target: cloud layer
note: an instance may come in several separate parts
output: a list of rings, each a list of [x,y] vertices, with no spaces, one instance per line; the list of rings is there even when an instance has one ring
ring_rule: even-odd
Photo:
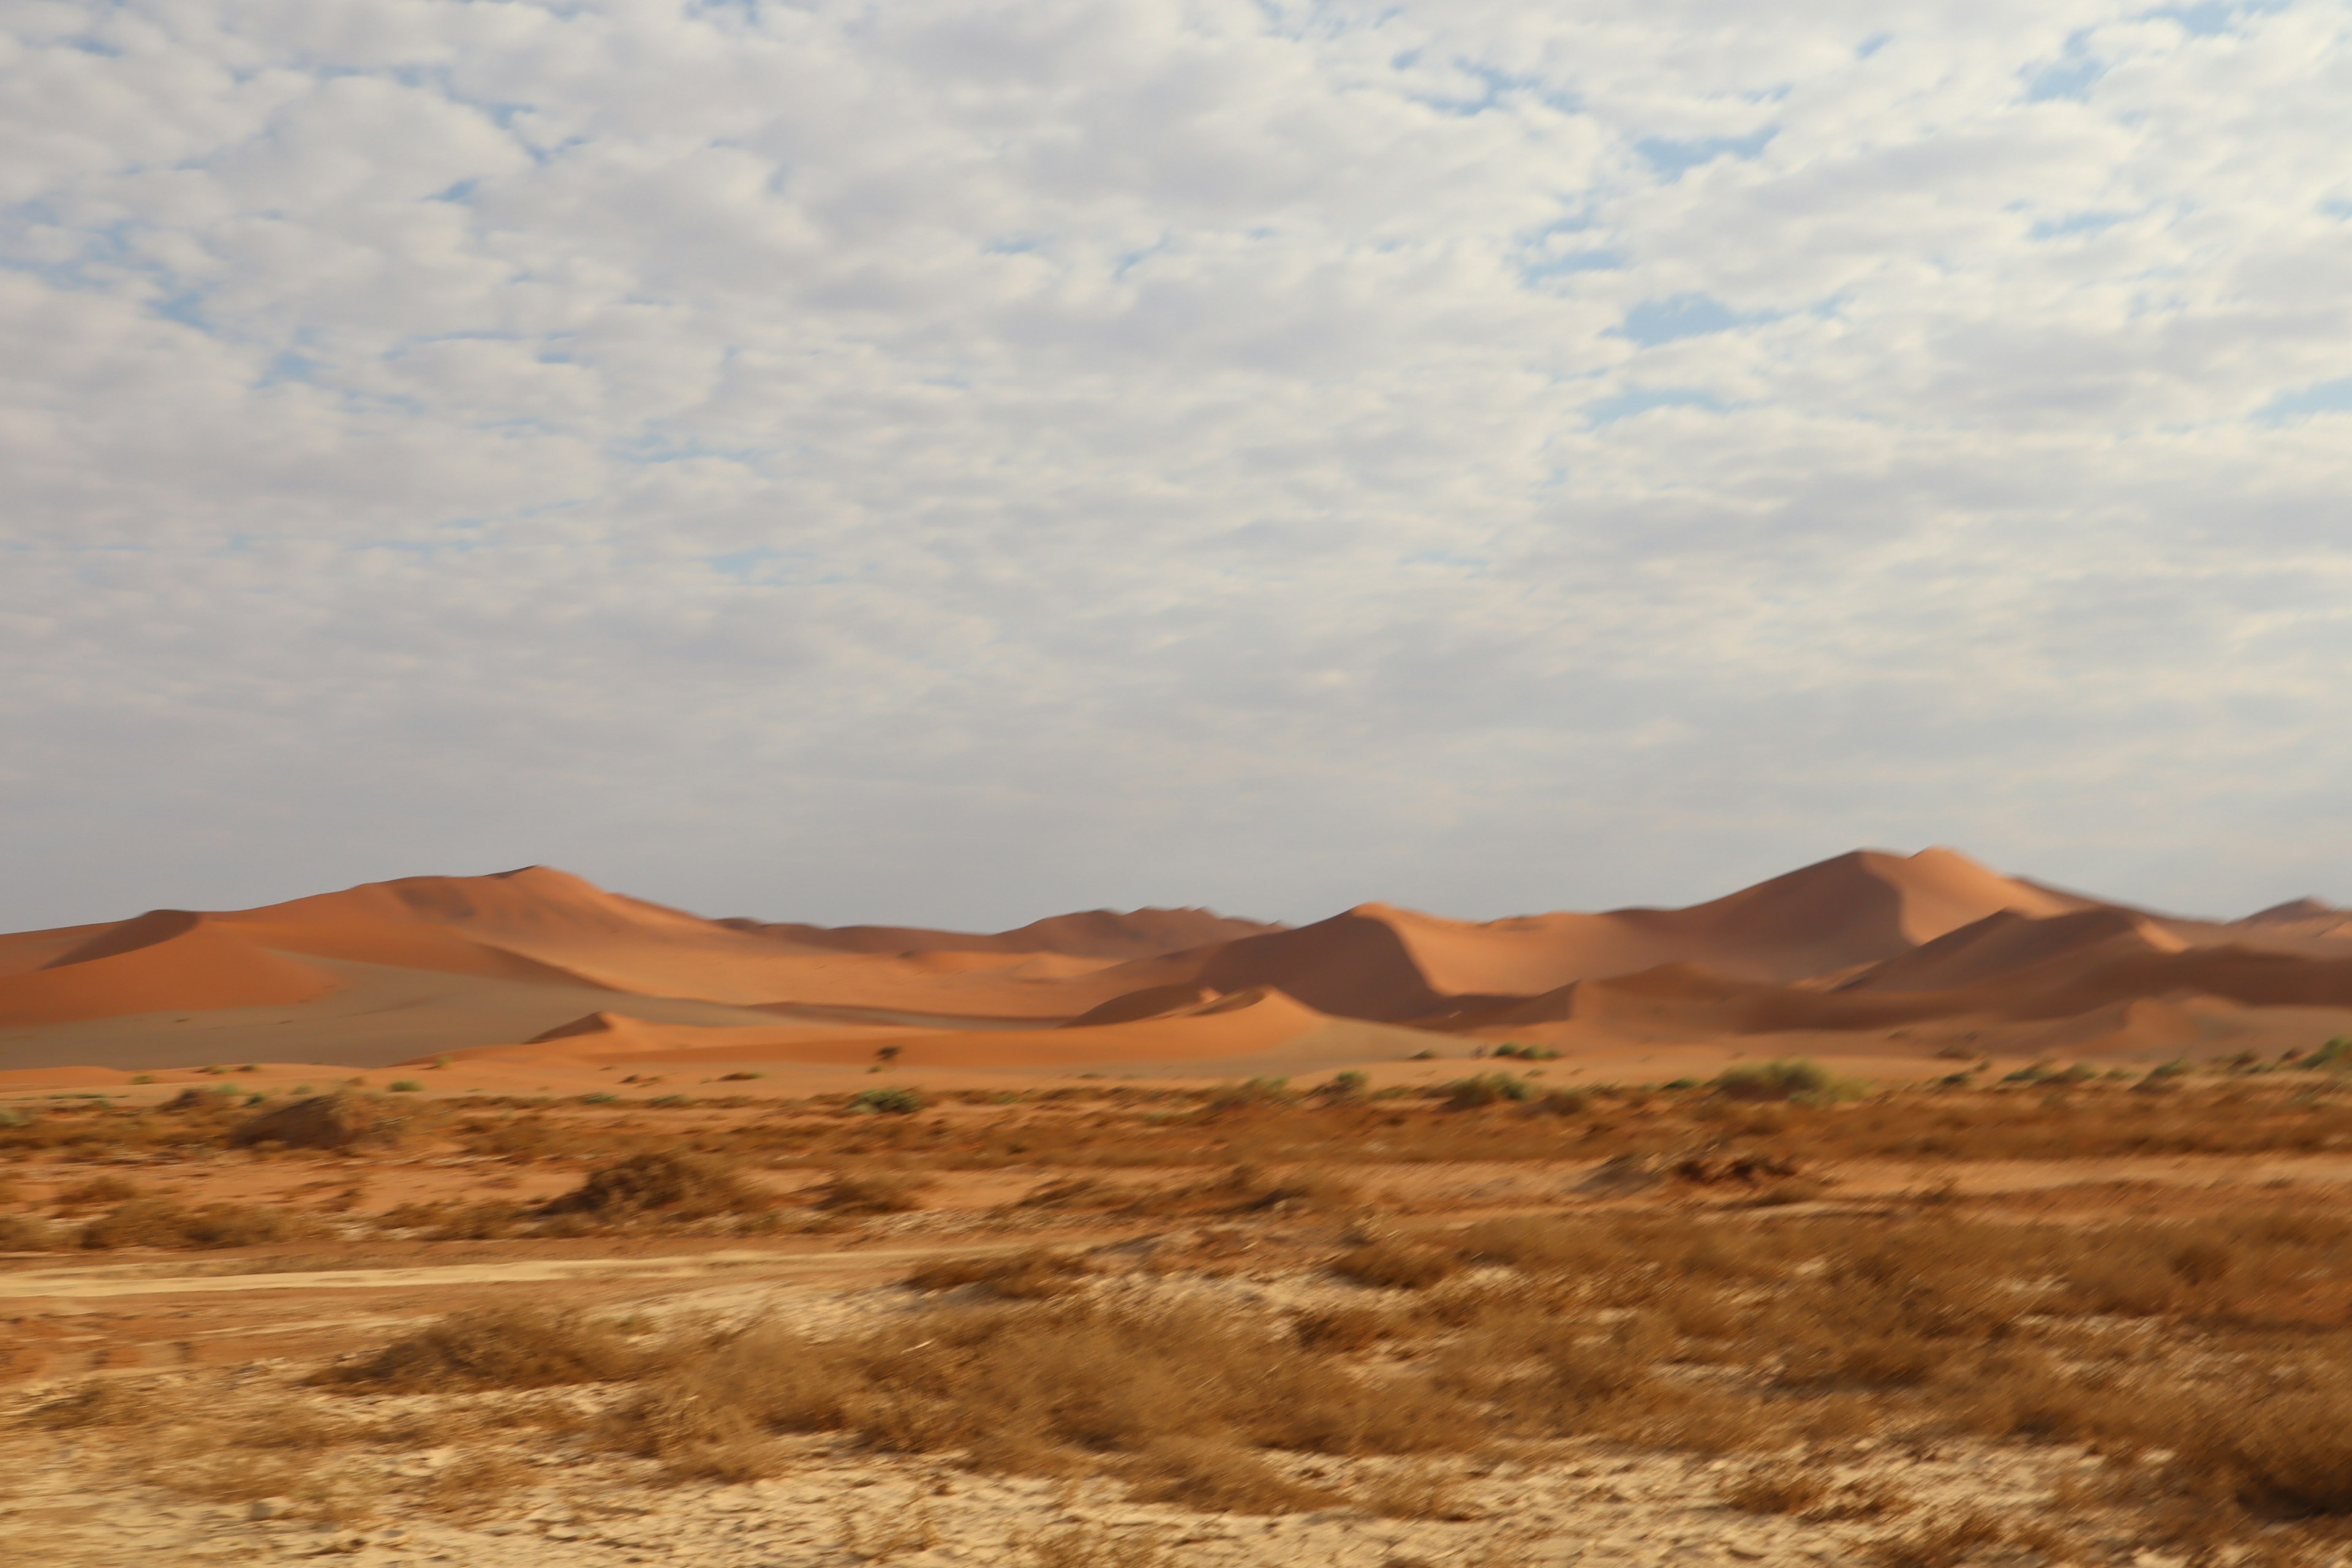
[[[1187,900],[1294,918],[1379,896],[1463,914],[1701,896],[1853,844],[1952,842],[2011,868],[2207,911],[2313,890],[2352,899],[2352,6],[1821,4],[1799,17],[1709,0],[1561,7],[1491,0],[484,4],[418,0],[16,0],[0,57],[0,691],[1,922],[21,925],[277,897],[374,876],[547,861],[710,912],[1008,923],[1069,905]]]

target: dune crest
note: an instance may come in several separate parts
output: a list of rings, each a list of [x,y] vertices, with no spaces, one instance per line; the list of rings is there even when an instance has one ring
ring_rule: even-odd
[[[912,1060],[959,1068],[1266,1060],[1298,1043],[1410,1058],[1461,1036],[1526,1030],[1560,1044],[1726,1039],[1759,1035],[2085,1040],[2109,1050],[2237,1027],[2250,1010],[2293,1040],[2352,1010],[2352,913],[2305,898],[2227,923],[2181,920],[2000,874],[1948,848],[1906,854],[1856,849],[1689,907],[1559,911],[1470,922],[1376,901],[1296,928],[1182,908],[1078,911],[992,933],[704,919],[539,865],[486,876],[404,878],[224,914],[159,909],[118,923],[0,936],[0,1041],[13,1065],[209,1058],[201,1033],[267,1027],[344,1060],[485,1049],[558,1061],[635,1059],[688,1048],[716,1060],[865,1064],[884,1041]]]

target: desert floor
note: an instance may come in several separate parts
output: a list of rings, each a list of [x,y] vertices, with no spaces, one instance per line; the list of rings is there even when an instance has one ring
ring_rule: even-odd
[[[1225,1564],[1962,1563],[2330,1562],[2352,1534],[2352,1096],[2332,1073],[2253,1064],[2065,1077],[1950,1063],[1952,1081],[1608,1083],[1557,1064],[1447,1061],[1287,1085],[853,1075],[725,1079],[710,1068],[525,1086],[419,1071],[413,1090],[294,1067],[78,1087],[70,1072],[0,1088],[0,1561],[66,1565],[279,1561],[499,1565],[968,1563],[1100,1568]],[[266,1134],[300,1089],[333,1102]]]

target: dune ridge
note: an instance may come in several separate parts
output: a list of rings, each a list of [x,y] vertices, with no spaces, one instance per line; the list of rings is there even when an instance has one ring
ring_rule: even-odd
[[[2227,922],[2181,919],[1998,873],[1947,848],[1909,855],[1857,849],[1688,907],[1547,912],[1474,923],[1375,901],[1297,928],[1187,908],[1078,911],[992,933],[707,919],[538,865],[481,877],[409,877],[229,912],[155,910],[120,922],[0,936],[0,1052],[26,1068],[100,1059],[111,1041],[143,1059],[179,1059],[157,1043],[172,1029],[250,1015],[293,1038],[355,1042],[331,1059],[394,1052],[404,1016],[420,1019],[404,1057],[457,1049],[575,1061],[688,1049],[720,1060],[866,1061],[881,1039],[933,1066],[1107,1066],[1271,1059],[1299,1039],[1406,1055],[1517,1031],[1577,1049],[1621,1041],[1872,1037],[1876,1045],[1930,1035],[2098,1041],[2105,1049],[2155,1048],[2257,1024],[2293,1038],[2352,1008],[2352,913],[2308,898]],[[531,1022],[509,1035],[466,1032],[467,1007]]]

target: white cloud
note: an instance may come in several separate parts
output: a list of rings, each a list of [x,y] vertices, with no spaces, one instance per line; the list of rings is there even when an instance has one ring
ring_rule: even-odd
[[[2347,898],[2347,532],[2352,233],[2352,10],[2321,0],[2175,16],[2108,3],[1811,6],[1803,18],[1719,4],[954,4],[136,0],[107,8],[18,3],[0,27],[0,631],[17,673],[0,693],[11,924],[101,916],[154,901],[229,904],[367,876],[550,859],[656,897],[781,916],[1004,921],[1076,902],[1200,899],[1295,918],[1374,895],[1466,912],[1706,893],[1853,842],[1954,841],[2023,869],[2215,910],[2313,887]]]

